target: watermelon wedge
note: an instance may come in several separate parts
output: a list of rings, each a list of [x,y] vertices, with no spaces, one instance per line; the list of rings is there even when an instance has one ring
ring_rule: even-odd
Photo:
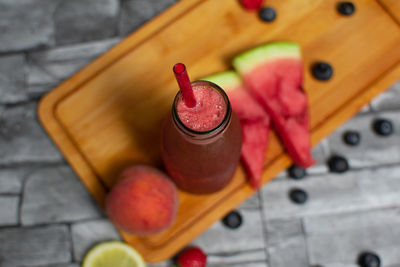
[[[307,99],[306,95],[302,88],[303,70],[300,50],[300,46],[296,43],[290,42],[275,42],[260,46],[245,52],[234,58],[233,65],[238,72],[242,77],[245,85],[251,93],[269,114],[272,120],[274,127],[293,162],[297,165],[305,168],[314,164],[316,160],[312,159],[309,126],[309,119]]]
[[[268,140],[270,120],[269,116],[260,104],[252,97],[244,86],[238,74],[233,71],[227,71],[204,78],[202,80],[210,81],[222,87],[226,92],[232,105],[232,109],[238,117],[242,128],[242,141],[241,160],[245,168],[250,184],[254,189],[258,189],[261,184],[261,176],[264,164]]]

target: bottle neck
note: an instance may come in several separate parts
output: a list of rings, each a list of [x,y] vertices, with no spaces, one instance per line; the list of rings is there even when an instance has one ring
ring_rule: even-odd
[[[178,101],[182,101],[182,97],[179,91],[175,97],[174,102],[172,108],[172,116],[173,122],[177,130],[186,138],[192,141],[200,141],[198,142],[210,141],[216,138],[221,135],[227,129],[231,122],[232,111],[228,97],[224,91],[218,86],[210,82],[204,81],[196,81],[191,83],[193,87],[200,86],[205,87],[209,87],[219,92],[223,98],[225,102],[226,110],[222,120],[217,126],[209,130],[203,131],[197,131],[190,128],[185,125],[180,119],[177,111],[177,107]]]

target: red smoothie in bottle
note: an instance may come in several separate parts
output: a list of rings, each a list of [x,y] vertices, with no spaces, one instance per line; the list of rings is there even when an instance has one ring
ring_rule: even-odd
[[[192,83],[193,92],[196,100],[196,105],[191,108],[186,105],[179,91],[174,101],[171,113],[163,125],[162,146],[162,157],[167,171],[179,188],[192,193],[210,193],[218,191],[228,184],[232,178],[240,157],[241,143],[241,131],[239,123],[231,108],[228,98],[223,90],[213,83],[202,81],[197,81]]]

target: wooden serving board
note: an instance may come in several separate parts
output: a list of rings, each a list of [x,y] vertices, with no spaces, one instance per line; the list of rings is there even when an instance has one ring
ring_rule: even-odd
[[[271,41],[286,40],[300,42],[304,56],[305,88],[309,98],[312,130],[312,143],[315,144],[352,116],[364,105],[400,77],[400,30],[394,16],[388,13],[378,2],[371,0],[354,0],[356,11],[350,18],[337,14],[335,0],[268,0],[267,4],[275,8],[278,15],[274,23],[262,23],[255,12],[244,11],[236,0],[185,0],[179,2],[49,93],[42,100],[39,107],[39,114],[41,122],[95,199],[103,206],[106,194],[123,168],[129,165],[143,163],[161,167],[159,143],[160,123],[169,111],[177,88],[171,68],[177,62],[185,63],[193,79],[231,68],[231,59],[239,53],[255,46]],[[176,222],[167,230],[157,235],[141,238],[121,232],[124,239],[141,253],[148,262],[158,262],[171,256],[236,206],[254,193],[247,183],[243,170],[239,166],[232,182],[222,191],[208,195],[194,195],[179,191],[180,205]],[[291,163],[274,133],[269,144],[263,177],[264,184]],[[318,60],[330,62],[334,69],[334,75],[330,82],[320,82],[311,77],[309,69],[311,64]]]

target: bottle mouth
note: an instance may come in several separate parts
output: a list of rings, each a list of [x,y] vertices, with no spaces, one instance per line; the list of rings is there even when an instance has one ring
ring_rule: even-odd
[[[224,117],[220,123],[215,127],[205,131],[200,131],[194,130],[186,126],[181,120],[178,115],[177,108],[177,104],[182,96],[179,90],[175,97],[172,108],[172,114],[173,120],[175,124],[181,131],[190,136],[196,138],[196,137],[200,139],[212,137],[217,134],[225,130],[229,124],[232,114],[232,112],[228,96],[222,88],[215,84],[207,81],[199,80],[200,81],[195,81],[190,84],[194,87],[199,86],[210,87],[218,91],[222,96],[225,102],[226,106],[226,111]]]

